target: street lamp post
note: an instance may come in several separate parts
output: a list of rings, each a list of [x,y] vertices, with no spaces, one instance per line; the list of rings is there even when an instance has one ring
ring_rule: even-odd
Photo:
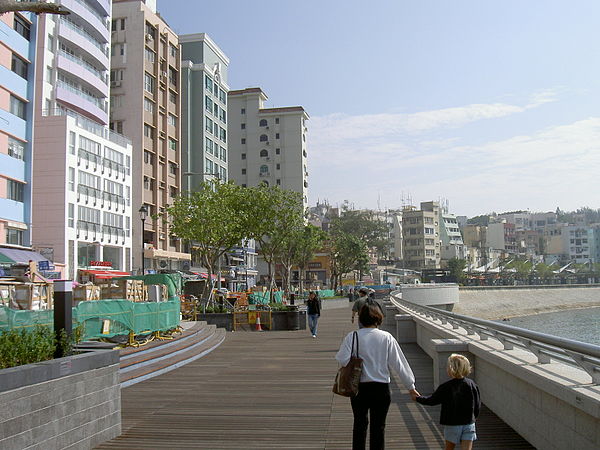
[[[244,261],[245,275],[244,281],[245,291],[249,290],[248,289],[248,269],[247,252],[246,248],[243,248],[242,252],[243,252]]]
[[[144,203],[140,208],[138,212],[139,212],[140,219],[142,224],[141,229],[141,241],[142,245],[141,252],[141,270],[143,276],[145,273],[144,249],[144,233],[145,221],[148,215],[148,211],[147,207]]]

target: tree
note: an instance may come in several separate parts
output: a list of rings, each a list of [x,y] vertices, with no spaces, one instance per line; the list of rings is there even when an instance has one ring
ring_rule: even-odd
[[[208,272],[210,280],[220,257],[247,237],[248,233],[246,216],[243,212],[244,206],[248,202],[246,189],[231,183],[222,183],[218,181],[202,183],[197,192],[183,194],[175,199],[172,205],[166,208],[166,215],[162,218],[168,218],[170,233],[180,238],[188,240],[192,243],[192,252],[196,255]]]
[[[331,263],[331,283],[334,290],[341,284],[341,279],[343,275],[354,270],[365,270],[368,260],[367,247],[364,241],[353,235],[340,231],[336,231],[331,234],[329,245],[329,251]]]
[[[455,258],[451,258],[448,262],[448,267],[450,275],[455,278],[456,282],[462,282],[466,276],[464,270],[467,265],[467,261],[464,259]]]
[[[301,193],[283,190],[277,186],[270,187],[263,183],[258,186],[247,188],[248,194],[244,208],[245,212],[244,220],[250,237],[256,240],[260,248],[260,254],[267,264],[270,285],[273,285],[273,267],[284,246],[298,230],[304,222],[304,211]]]
[[[331,223],[331,229],[333,233],[343,233],[357,237],[360,240],[369,248],[375,248],[379,256],[383,255],[388,241],[389,228],[386,222],[377,218],[373,212],[361,210],[352,210],[346,205],[345,205],[340,216],[333,219]]]
[[[303,225],[295,230],[291,230],[284,242],[277,257],[283,267],[282,280],[286,291],[290,291],[291,287],[291,269],[296,264],[299,268],[300,290],[302,293],[304,289],[303,281],[304,279],[304,272],[309,263],[313,258],[316,251],[322,246],[327,233],[314,226],[310,225]]]
[[[9,12],[28,11],[37,14],[46,13],[50,14],[67,15],[71,13],[62,8],[62,6],[53,3],[49,3],[38,1],[18,1],[2,0],[0,3],[0,15]]]

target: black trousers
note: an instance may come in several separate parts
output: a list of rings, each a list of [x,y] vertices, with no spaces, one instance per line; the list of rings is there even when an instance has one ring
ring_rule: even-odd
[[[359,392],[355,397],[351,398],[351,403],[354,417],[352,450],[364,450],[366,446],[367,428],[370,420],[370,450],[383,450],[385,447],[385,423],[391,400],[389,384],[385,383],[369,382],[359,384]]]

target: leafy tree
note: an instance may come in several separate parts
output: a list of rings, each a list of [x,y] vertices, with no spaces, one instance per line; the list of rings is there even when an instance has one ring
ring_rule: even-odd
[[[258,186],[247,188],[248,194],[244,207],[245,213],[244,222],[250,238],[254,238],[259,245],[261,255],[268,265],[268,272],[270,285],[273,281],[273,268],[284,247],[301,228],[304,222],[304,212],[301,193],[285,190],[276,186],[270,187],[263,183]]]
[[[373,212],[361,210],[352,210],[346,205],[344,205],[340,216],[332,220],[331,225],[331,229],[333,233],[343,233],[357,237],[360,240],[369,248],[376,248],[378,255],[383,255],[388,241],[389,228],[385,221],[377,218]]]
[[[462,282],[466,277],[464,270],[467,265],[467,261],[464,259],[455,258],[451,258],[448,262],[448,267],[450,275],[455,278],[458,282]]]
[[[341,282],[341,279],[343,275],[354,270],[365,270],[368,261],[367,248],[365,242],[356,236],[343,232],[338,231],[333,233],[329,243],[329,249],[331,264],[331,269],[332,287],[335,291]]]
[[[207,270],[211,280],[219,259],[223,254],[241,242],[248,235],[247,224],[247,218],[244,207],[248,202],[248,190],[232,183],[223,183],[217,180],[202,183],[197,192],[183,194],[175,199],[172,205],[166,208],[166,214],[163,218],[168,217],[171,234],[190,241],[192,245],[192,250]]]
[[[279,259],[284,269],[284,284],[290,291],[290,285],[291,269],[293,265],[297,265],[299,269],[300,291],[304,292],[304,285],[305,271],[309,262],[313,259],[315,252],[321,248],[326,238],[327,234],[319,228],[309,224],[304,226],[295,233],[289,235]]]
[[[483,215],[475,216],[467,220],[467,224],[477,225],[482,226],[487,226],[489,225],[490,215],[492,214],[485,214]]]
[[[553,277],[554,275],[554,269],[550,266],[544,263],[539,263],[535,266],[534,270],[538,277],[542,278],[543,279],[548,279]]]

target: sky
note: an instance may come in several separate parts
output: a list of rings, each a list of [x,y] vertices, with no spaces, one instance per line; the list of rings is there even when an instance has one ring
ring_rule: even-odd
[[[158,10],[175,32],[181,34],[206,32],[229,57],[229,88],[261,87],[269,98],[265,107],[303,106],[308,114],[309,204],[326,201],[335,206],[347,200],[357,208],[390,209],[431,200],[447,199],[451,213],[470,216],[515,210],[552,211],[558,207],[568,211],[584,206],[600,208],[600,4],[595,0],[373,0],[369,2],[353,0],[223,0],[216,2],[181,0],[158,0]]]

